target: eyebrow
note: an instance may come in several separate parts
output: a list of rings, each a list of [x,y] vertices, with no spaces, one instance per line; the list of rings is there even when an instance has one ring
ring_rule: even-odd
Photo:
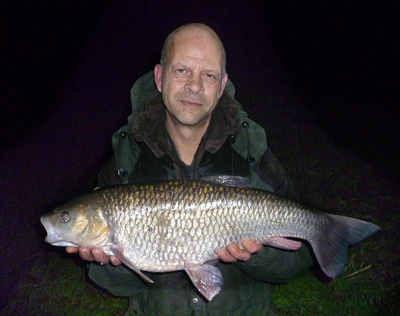
[[[180,61],[172,64],[171,63],[171,67],[179,67],[181,66],[185,68],[193,68],[187,64]],[[205,68],[207,69],[202,69],[202,72],[206,72],[211,73],[221,74],[221,71],[217,69]]]

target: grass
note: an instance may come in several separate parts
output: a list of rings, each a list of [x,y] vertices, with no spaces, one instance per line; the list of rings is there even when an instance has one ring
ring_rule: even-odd
[[[378,261],[373,259],[377,252],[375,240],[370,240],[361,244],[350,250],[350,255],[345,269],[340,277],[326,284],[319,281],[312,272],[307,272],[286,285],[274,286],[272,291],[273,299],[281,316],[282,315],[396,315],[400,304],[394,299],[399,291],[398,285],[392,283],[385,274],[381,274],[381,266]]]
[[[385,178],[374,177],[377,171],[373,168],[364,169],[366,173],[356,177],[349,170],[358,167],[350,162],[347,166],[340,164],[334,169],[330,165],[330,171],[334,176],[334,181],[329,180],[329,171],[325,170],[307,173],[309,177],[318,180],[307,190],[302,190],[301,195],[310,205],[328,212],[360,218],[381,225],[382,231],[350,249],[347,264],[342,274],[336,279],[328,283],[322,283],[310,272],[298,277],[289,284],[274,286],[272,291],[273,299],[280,315],[398,315],[400,304],[398,297],[400,297],[400,249],[398,242],[400,236],[399,227],[398,207],[400,199],[396,192],[398,188]],[[334,196],[333,192],[340,192],[340,196]],[[324,165],[321,160],[318,165]],[[368,184],[363,183],[368,180]]]
[[[59,251],[54,253],[46,260],[40,258],[32,265],[32,269],[27,274],[27,279],[22,280],[19,285],[16,294],[8,304],[5,315],[52,315],[56,316],[71,315],[124,315],[128,305],[128,299],[113,297],[96,288],[88,282],[85,282],[86,276],[85,267],[81,260],[75,260],[68,255]]]

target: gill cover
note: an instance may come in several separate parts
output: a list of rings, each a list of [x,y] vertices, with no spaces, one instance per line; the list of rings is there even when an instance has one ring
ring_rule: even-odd
[[[50,214],[42,216],[41,221],[47,232],[46,241],[56,246],[83,246],[92,248],[102,246],[108,242],[110,233],[110,228],[101,208],[96,204],[88,203],[78,200],[72,200],[57,208]]]

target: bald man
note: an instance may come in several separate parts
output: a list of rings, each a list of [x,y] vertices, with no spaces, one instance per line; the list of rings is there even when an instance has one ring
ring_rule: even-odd
[[[195,23],[180,27],[167,37],[162,50],[160,62],[154,68],[152,82],[146,76],[139,80],[137,87],[148,86],[148,94],[131,124],[123,129],[123,137],[116,140],[118,145],[113,158],[100,172],[98,178],[99,186],[162,180],[177,178],[197,179],[210,175],[230,175],[248,177],[253,186],[295,198],[295,191],[289,177],[266,144],[266,139],[256,135],[264,134],[262,128],[250,120],[233,97],[233,86],[229,83],[226,71],[226,54],[222,43],[215,31],[203,24]],[[83,260],[94,262],[89,269],[89,277],[114,295],[131,297],[127,315],[272,315],[276,312],[271,304],[269,283],[286,282],[313,264],[308,248],[304,245],[299,251],[291,252],[265,247],[250,240],[243,240],[241,245],[231,244],[217,252],[220,262],[216,266],[221,270],[224,282],[221,292],[209,302],[196,289],[183,271],[158,274],[148,273],[155,284],[147,284],[136,274],[124,266],[116,256],[106,256],[101,249],[95,249],[67,247],[69,253],[79,253]],[[249,152],[249,143],[258,145],[253,152]],[[126,166],[121,168],[122,160],[126,160]]]

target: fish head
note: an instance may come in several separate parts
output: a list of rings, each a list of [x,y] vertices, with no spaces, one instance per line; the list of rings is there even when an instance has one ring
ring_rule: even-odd
[[[104,213],[101,207],[93,203],[80,200],[73,200],[58,207],[51,212],[42,216],[40,220],[46,230],[47,234],[45,241],[55,246],[82,246],[92,248],[97,247],[101,247],[109,243],[112,239],[110,226]]]

